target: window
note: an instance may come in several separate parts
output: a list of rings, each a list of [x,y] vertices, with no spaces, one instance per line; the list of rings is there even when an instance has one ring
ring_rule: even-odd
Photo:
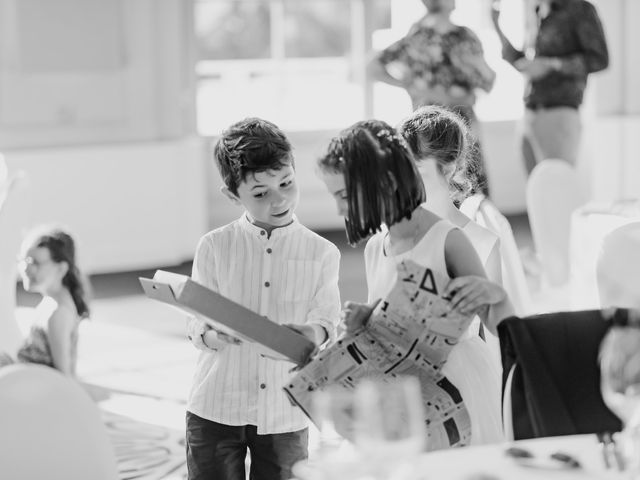
[[[195,22],[198,45],[198,59],[196,70],[198,79],[197,116],[199,134],[207,136],[216,135],[229,124],[248,116],[260,116],[273,121],[287,131],[337,130],[365,117],[367,112],[391,122],[397,121],[409,111],[410,105],[406,93],[399,89],[379,84],[374,85],[372,97],[368,92],[365,70],[369,50],[383,48],[406,32],[410,25],[425,12],[421,0],[195,0]],[[499,43],[491,25],[488,13],[490,0],[458,0],[453,20],[471,27],[483,41],[489,63],[499,72],[494,92],[479,99],[478,112],[481,119],[514,118],[521,115],[521,102],[513,101],[520,96],[522,81],[519,74],[501,60]],[[504,25],[517,25],[519,12],[512,7],[505,13]],[[516,5],[524,0],[515,0],[504,4]]]
[[[490,13],[491,0],[456,0],[456,8],[452,15],[452,20],[456,23],[471,28],[481,40],[487,61],[497,74],[493,90],[488,94],[480,91],[476,105],[476,113],[481,121],[488,121],[520,118],[523,113],[523,104],[518,100],[522,97],[523,87],[522,75],[501,58],[501,45],[491,22]],[[418,0],[393,0],[391,28],[372,31],[372,49],[381,50],[406,34],[412,24],[418,20],[425,12],[422,2]],[[385,119],[394,124],[409,113],[411,105],[408,95],[401,89],[376,82],[373,97],[374,101],[373,112],[374,116]],[[524,20],[523,13],[524,0],[512,0],[501,3],[501,26],[516,47],[522,41]]]
[[[364,111],[364,79],[365,49],[356,32],[364,32],[363,8],[366,1],[372,9],[374,22],[377,28],[388,26],[390,0],[198,0],[195,5],[195,19],[199,53],[197,68],[198,82],[198,128],[202,135],[215,135],[231,123],[247,116],[260,116],[272,120],[285,130],[320,130],[335,129],[360,119]]]

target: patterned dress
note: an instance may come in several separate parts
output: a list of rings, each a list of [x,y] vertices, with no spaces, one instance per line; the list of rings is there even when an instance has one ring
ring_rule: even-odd
[[[473,108],[476,100],[476,89],[490,91],[493,85],[495,74],[485,61],[481,42],[469,28],[455,25],[447,31],[442,31],[420,21],[413,25],[406,36],[389,46],[378,55],[378,59],[390,75],[402,81],[411,99],[414,110],[423,105],[439,105],[448,107],[464,118],[473,133],[475,148],[468,164],[466,175],[472,180],[473,193],[482,192],[485,196],[489,196],[488,180],[479,139],[479,131],[477,119]]]
[[[482,46],[477,36],[468,28],[456,25],[445,33],[419,22],[412,26],[407,35],[381,52],[379,56],[380,61],[392,75],[403,80],[411,97],[414,109],[424,104],[439,104],[447,106],[463,106],[471,108],[475,100],[474,90],[479,88],[488,92],[492,87],[495,75],[484,59]]]

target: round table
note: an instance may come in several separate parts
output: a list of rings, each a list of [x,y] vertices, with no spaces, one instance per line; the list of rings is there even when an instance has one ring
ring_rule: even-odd
[[[535,480],[549,479],[564,480],[579,480],[592,479],[615,480],[630,479],[628,472],[622,472],[617,469],[615,462],[611,459],[610,469],[605,466],[602,447],[595,434],[542,438],[497,444],[444,450],[422,454],[393,474],[385,476],[375,476],[381,469],[374,462],[365,460],[356,461],[353,457],[349,463],[343,459],[342,472],[334,462],[330,472],[324,475],[316,466],[329,464],[318,460],[299,465],[294,470],[300,480],[348,479],[353,480],[371,480],[384,478],[394,480]],[[565,454],[576,460],[580,465],[573,468],[566,463],[550,458],[553,453]],[[508,450],[513,447],[530,453],[532,457],[527,459],[519,460],[507,454]]]

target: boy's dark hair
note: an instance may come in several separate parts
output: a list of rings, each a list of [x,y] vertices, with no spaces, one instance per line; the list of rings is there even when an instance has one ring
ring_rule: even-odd
[[[444,175],[446,168],[454,167],[454,174],[450,181],[450,187],[451,195],[454,201],[459,201],[467,197],[473,191],[473,176],[469,169],[474,147],[469,128],[461,116],[445,107],[433,105],[418,108],[398,126],[399,133],[403,136],[417,161],[429,157],[434,158],[437,162],[438,171]]]
[[[274,123],[258,118],[247,118],[232,125],[223,131],[214,148],[214,158],[225,186],[234,194],[237,194],[239,184],[244,181],[247,175],[272,169],[276,170],[289,165],[295,166],[291,155],[292,147],[285,135]]]
[[[344,174],[348,200],[348,214],[345,220],[348,242],[354,245],[380,230],[382,223],[390,226],[405,218],[411,218],[412,211],[426,200],[423,183],[412,156],[406,144],[394,128],[381,120],[368,120],[359,122],[344,130],[330,142],[326,153],[318,161],[319,168],[326,171]]]

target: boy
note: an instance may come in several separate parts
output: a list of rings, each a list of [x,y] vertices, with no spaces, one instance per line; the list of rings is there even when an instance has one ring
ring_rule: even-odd
[[[258,118],[248,118],[233,125],[224,131],[214,149],[214,156],[223,181],[222,194],[246,210],[238,220],[204,235],[199,242],[193,264],[193,279],[275,322],[288,325],[320,345],[333,338],[340,311],[338,280],[340,256],[337,247],[300,224],[294,215],[299,196],[290,144],[283,133],[272,123]],[[245,479],[245,459],[247,447],[251,454],[251,480],[285,480],[292,477],[291,468],[294,463],[307,457],[308,430],[306,418],[301,410],[291,405],[282,388],[289,378],[294,364],[262,357],[253,345],[208,328],[202,320],[189,319],[188,335],[193,344],[201,350],[187,407],[187,461],[190,480],[210,479],[223,480]]]

